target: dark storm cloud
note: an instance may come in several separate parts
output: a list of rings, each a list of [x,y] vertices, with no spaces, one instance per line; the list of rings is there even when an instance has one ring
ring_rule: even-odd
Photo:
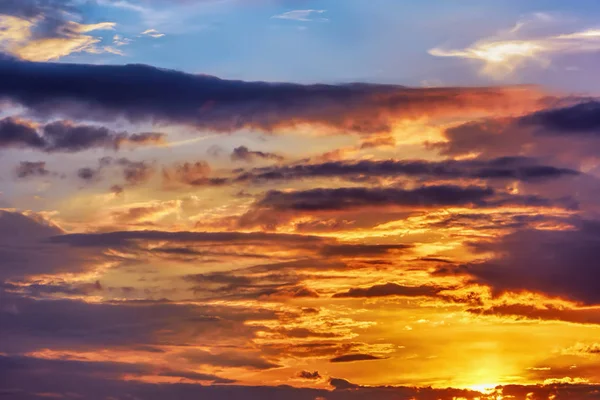
[[[241,146],[234,149],[231,155],[231,159],[234,161],[239,161],[252,162],[258,159],[268,160],[283,161],[285,158],[277,154],[273,153],[258,151],[253,151],[249,150],[246,146]]]
[[[600,135],[600,102],[596,100],[593,100],[566,107],[553,109],[543,110],[520,118],[519,123],[524,126],[528,126],[540,129],[539,134],[572,135],[585,135],[596,136]]]
[[[343,210],[363,207],[392,206],[421,207],[482,205],[495,194],[491,188],[471,187],[463,187],[448,185],[423,187],[414,189],[386,188],[353,188],[315,189],[290,192],[270,191],[257,203],[257,207],[270,208],[276,210],[314,211],[328,211]]]
[[[145,230],[147,231],[126,231],[90,234],[75,234],[56,236],[50,239],[51,242],[67,244],[78,247],[102,247],[125,246],[133,244],[136,240],[151,241],[190,242],[212,244],[219,243],[224,244],[247,244],[264,245],[277,244],[281,245],[312,246],[328,241],[320,237],[288,234],[274,234],[258,232],[249,233],[235,232],[191,232],[185,231],[173,232]]]
[[[541,165],[534,159],[523,157],[503,157],[490,160],[448,160],[436,162],[420,160],[386,160],[382,161],[366,160],[355,162],[336,161],[317,164],[299,164],[287,166],[277,166],[252,169],[248,172],[244,172],[234,178],[234,182],[253,182],[302,179],[307,178],[334,178],[349,179],[404,176],[413,177],[427,177],[435,179],[505,179],[527,181],[533,181],[579,175],[578,171],[546,165]]]
[[[330,359],[330,362],[335,363],[349,362],[364,361],[381,360],[385,358],[383,358],[368,354],[362,354],[358,353],[356,354],[349,354],[336,357]]]
[[[600,222],[590,220],[574,221],[575,227],[567,230],[546,230],[522,229],[490,242],[475,243],[471,247],[480,252],[491,252],[495,256],[482,263],[467,265],[464,269],[475,278],[477,282],[488,285],[498,293],[510,291],[529,291],[542,293],[551,296],[557,296],[587,304],[600,304],[600,279],[600,271],[597,260],[600,259]]]
[[[391,296],[414,297],[435,297],[443,288],[432,286],[406,286],[393,283],[387,283],[366,288],[353,288],[345,292],[336,294],[332,297],[341,298],[359,298],[380,297]]]
[[[100,126],[84,125],[78,125],[68,121],[57,121],[38,128],[35,124],[29,121],[8,117],[0,121],[0,148],[29,148],[51,153],[56,152],[75,152],[98,148],[118,150],[125,144],[136,146],[156,145],[164,142],[164,134],[150,132],[146,133],[129,134],[125,132],[116,132]]]
[[[23,161],[16,167],[15,172],[17,177],[20,178],[37,177],[50,175],[52,173],[46,169],[46,162],[33,162]]]
[[[357,84],[331,85],[305,85],[281,83],[230,81],[204,75],[195,75],[141,65],[110,66],[39,63],[2,59],[0,63],[0,97],[22,105],[38,115],[67,116],[74,119],[114,120],[117,116],[132,121],[151,120],[156,122],[186,124],[221,132],[228,132],[244,128],[255,128],[267,131],[296,124],[309,123],[352,132],[369,133],[391,130],[392,122],[399,118],[411,118],[426,115],[443,115],[464,109],[486,111],[504,109],[517,99],[522,102],[533,97],[522,90],[497,88],[424,88],[414,89],[391,85]]]

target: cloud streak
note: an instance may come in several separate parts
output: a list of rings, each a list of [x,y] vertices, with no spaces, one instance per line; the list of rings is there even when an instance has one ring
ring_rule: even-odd
[[[298,21],[305,22],[317,21],[324,22],[328,21],[328,19],[320,16],[328,11],[326,10],[306,9],[308,10],[296,10],[285,12],[281,14],[275,15],[270,18],[274,19],[278,19]]]

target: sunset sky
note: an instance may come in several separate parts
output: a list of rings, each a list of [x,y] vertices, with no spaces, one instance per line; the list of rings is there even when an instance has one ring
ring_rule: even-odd
[[[600,38],[600,2],[594,0],[19,0],[0,0],[0,399],[183,400],[562,400],[600,399]]]

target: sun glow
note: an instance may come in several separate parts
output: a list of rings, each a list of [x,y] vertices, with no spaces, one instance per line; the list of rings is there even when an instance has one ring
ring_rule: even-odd
[[[477,391],[483,393],[489,393],[494,391],[497,386],[499,386],[499,383],[480,383],[478,384],[470,385],[468,388],[472,390]]]

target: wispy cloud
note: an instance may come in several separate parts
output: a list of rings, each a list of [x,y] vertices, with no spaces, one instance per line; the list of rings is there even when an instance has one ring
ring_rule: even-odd
[[[534,18],[518,22],[514,27],[493,37],[485,38],[477,41],[467,47],[460,49],[454,49],[434,48],[429,50],[429,54],[439,57],[454,57],[479,60],[483,63],[482,73],[495,77],[502,78],[512,73],[517,69],[532,63],[545,67],[550,65],[552,56],[560,54],[593,52],[600,50],[600,29],[591,28],[568,33],[537,35],[527,35],[526,28],[535,28],[536,24],[554,21],[553,17],[542,13],[536,13]]]
[[[304,22],[317,21],[325,22],[330,20],[319,16],[323,14],[328,10],[322,10],[308,9],[306,10],[295,10],[276,15],[270,18],[276,19],[280,19],[300,21]]]
[[[165,34],[163,33],[158,32],[156,29],[147,29],[140,34],[142,35],[149,36],[155,38],[159,38],[165,36]]]

